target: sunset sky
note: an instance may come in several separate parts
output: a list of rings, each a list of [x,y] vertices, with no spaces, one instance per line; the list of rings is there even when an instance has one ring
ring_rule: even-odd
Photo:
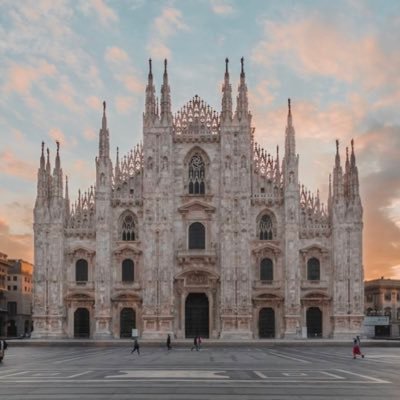
[[[71,201],[76,199],[78,188],[85,189],[95,182],[95,166],[103,98],[106,102],[113,161],[118,145],[123,155],[141,140],[144,94],[149,56],[153,59],[153,71],[158,91],[160,87],[164,57],[168,59],[170,85],[174,113],[196,94],[220,111],[225,56],[229,58],[232,86],[236,92],[240,69],[240,57],[245,57],[245,69],[256,140],[273,153],[276,145],[283,146],[288,96],[291,100],[300,164],[300,179],[313,193],[319,188],[326,203],[328,178],[333,166],[336,138],[340,139],[342,162],[350,140],[354,137],[364,211],[364,255],[365,277],[370,279],[382,276],[400,278],[400,1],[283,1],[249,0],[245,1],[189,0],[174,1],[116,0],[0,0],[0,251],[11,257],[33,261],[32,211],[36,193],[36,178],[42,140],[50,147],[53,164],[57,139],[61,142],[61,160],[64,173],[69,176]]]

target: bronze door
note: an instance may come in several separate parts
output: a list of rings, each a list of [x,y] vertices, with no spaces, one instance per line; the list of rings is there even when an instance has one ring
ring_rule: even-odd
[[[274,338],[275,336],[275,314],[273,309],[271,308],[264,308],[260,310],[259,319],[259,337],[262,338]]]
[[[186,338],[194,338],[195,336],[199,336],[205,338],[209,338],[209,303],[206,294],[202,293],[192,293],[187,296],[185,307],[185,334]]]

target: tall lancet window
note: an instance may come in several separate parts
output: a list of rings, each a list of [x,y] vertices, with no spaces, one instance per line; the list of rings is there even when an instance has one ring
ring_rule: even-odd
[[[123,218],[122,223],[121,232],[122,240],[125,241],[134,241],[135,239],[135,228],[134,219],[132,215],[128,214]]]
[[[200,194],[200,195],[205,193],[205,181],[204,183],[205,175],[205,165],[203,160],[199,153],[195,153],[191,160],[189,164],[189,194]]]
[[[259,225],[259,239],[262,240],[272,240],[273,238],[273,225],[271,217],[268,215],[264,215],[261,219]]]

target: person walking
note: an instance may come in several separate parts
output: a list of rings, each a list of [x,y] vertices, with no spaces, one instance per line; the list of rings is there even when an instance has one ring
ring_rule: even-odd
[[[140,348],[137,338],[135,338],[134,341],[134,345],[132,350],[131,353],[132,355],[136,350],[139,356],[140,354]]]
[[[364,358],[364,353],[363,355],[360,349],[359,341],[359,337],[353,339],[353,359],[357,359],[356,358],[357,355],[361,355],[362,358]]]
[[[171,344],[171,339],[170,334],[168,334],[166,343],[168,351],[169,350],[170,350],[172,349]]]
[[[193,351],[194,347],[198,352],[198,336],[196,336],[194,337],[193,346],[191,347],[191,351]]]
[[[3,359],[5,354],[5,350],[6,350],[8,346],[7,342],[3,339],[0,339],[0,361],[1,363]]]

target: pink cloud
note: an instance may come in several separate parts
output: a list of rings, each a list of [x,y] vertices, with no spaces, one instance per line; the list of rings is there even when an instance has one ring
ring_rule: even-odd
[[[118,21],[118,17],[115,11],[111,8],[102,0],[90,0],[90,4],[91,6],[95,11],[101,23],[106,26],[110,23]]]
[[[35,165],[17,157],[13,152],[9,151],[2,151],[0,154],[0,170],[7,175],[8,175],[24,179],[30,181],[34,181],[36,178],[37,167]]]
[[[64,134],[60,129],[56,128],[52,128],[49,132],[48,136],[54,140],[57,141],[59,141],[62,146],[66,145],[66,139]]]
[[[400,67],[400,54],[395,49],[391,51],[381,45],[376,37],[366,35],[359,38],[353,36],[340,27],[315,17],[296,21],[286,21],[282,23],[267,21],[264,25],[265,36],[259,44],[253,50],[252,57],[255,62],[264,65],[268,65],[274,62],[285,63],[292,65],[301,73],[326,76],[351,83],[356,81],[368,88],[376,88],[389,83],[399,85],[400,81],[397,71]]]
[[[84,131],[84,136],[87,140],[92,141],[96,139],[97,138],[97,134],[96,133],[93,129],[88,127]]]
[[[98,97],[94,96],[88,96],[90,97],[86,98],[85,103],[91,108],[98,111],[99,110],[101,110],[102,104],[102,102]]]
[[[127,96],[119,96],[117,97],[116,98],[116,108],[119,113],[124,114],[131,112],[133,108],[135,103],[135,99],[131,97]]]
[[[38,65],[34,66],[19,65],[15,64],[9,67],[7,79],[6,78],[7,83],[5,86],[5,92],[16,92],[22,95],[29,95],[33,84],[38,83],[42,78],[46,77],[50,77],[55,75],[57,70],[53,64],[50,64],[45,61],[41,61]]]
[[[114,46],[115,47],[110,47],[106,49],[105,57],[106,61],[112,63],[129,62],[129,57],[127,53],[122,49]]]
[[[0,235],[1,251],[6,253],[9,258],[21,258],[29,262],[33,262],[33,234],[14,234],[11,232],[9,224],[5,221],[0,219]]]
[[[116,77],[119,81],[121,81],[127,90],[133,93],[142,93],[144,89],[144,83],[140,80],[134,77],[133,75],[126,74],[124,75],[120,75]]]
[[[235,11],[233,7],[230,3],[225,0],[210,0],[211,7],[212,11],[216,14],[225,15],[231,14]]]

